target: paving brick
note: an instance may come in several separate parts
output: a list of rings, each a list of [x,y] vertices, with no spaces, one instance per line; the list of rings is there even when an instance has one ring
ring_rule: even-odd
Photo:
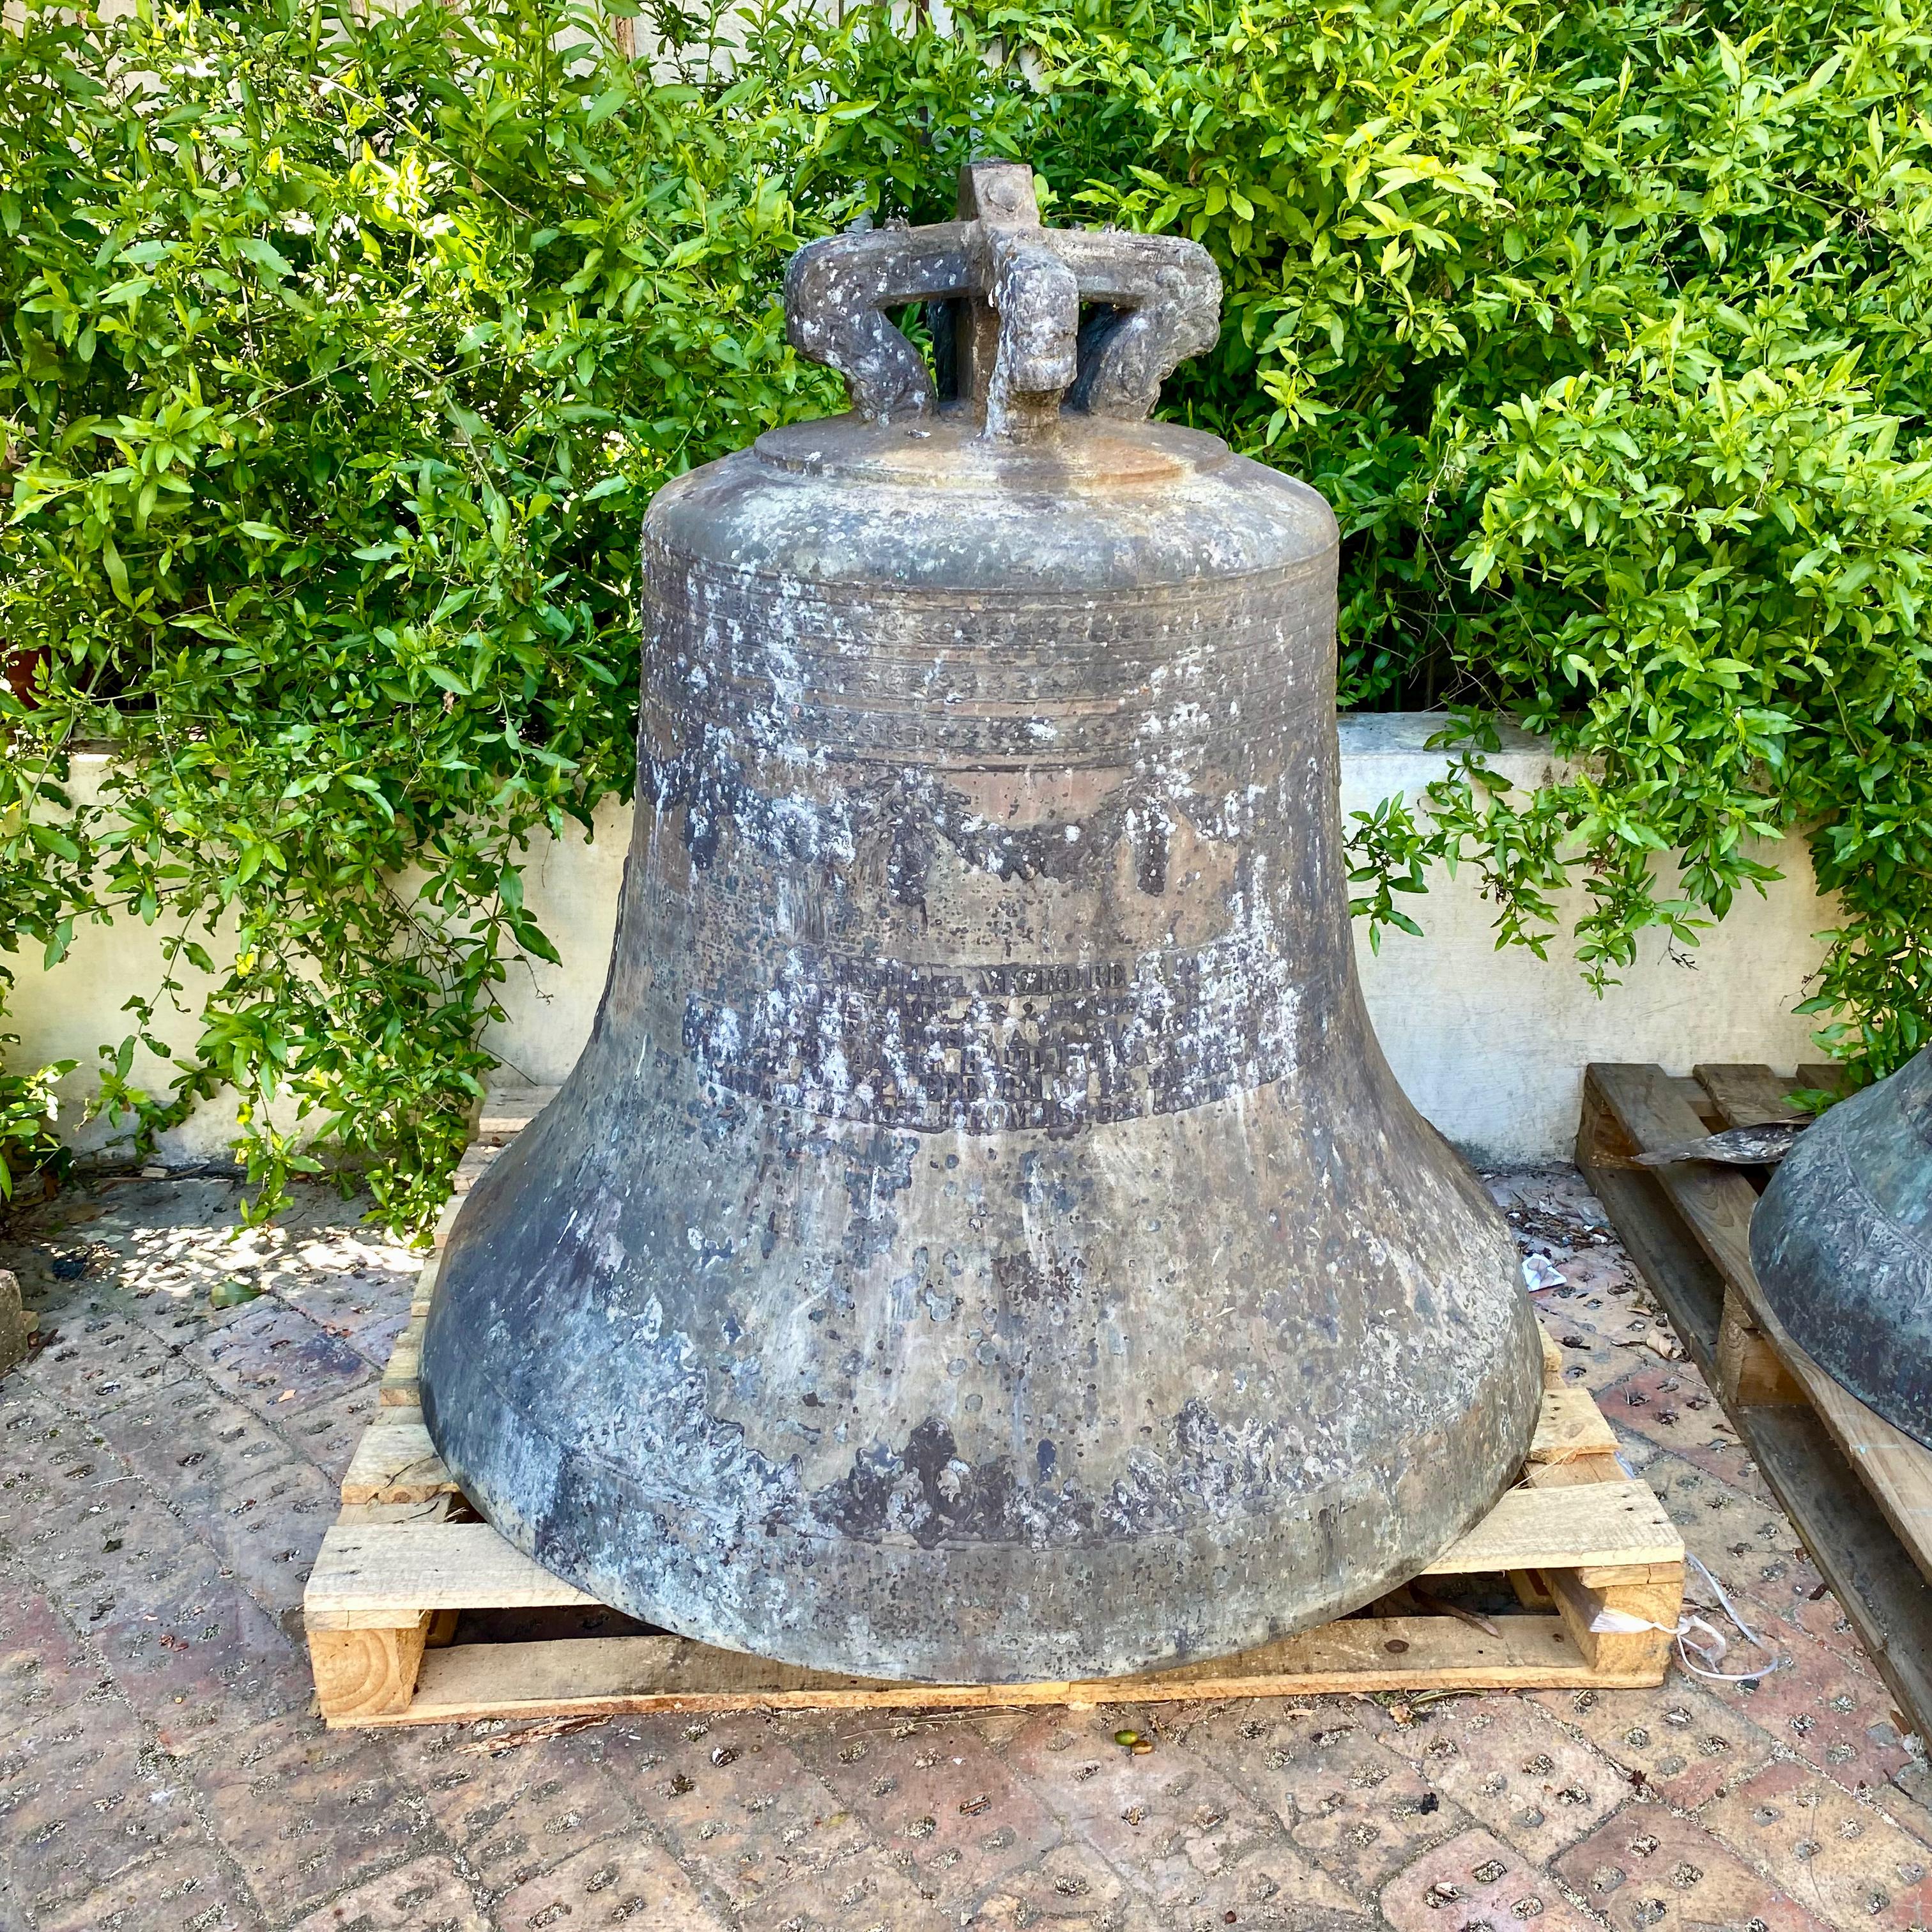
[[[1802,1550],[1795,1532],[1775,1504],[1735,1486],[1673,1451],[1663,1451],[1646,1462],[1643,1473],[1682,1534],[1688,1550],[1701,1560],[1727,1590],[1743,1588],[1748,1579],[1770,1560],[1795,1558]],[[1689,1594],[1698,1594],[1694,1576]]]
[[[3,1865],[0,1865],[0,1932],[31,1932],[22,1904],[7,1876]]]
[[[210,1388],[198,1376],[192,1376],[100,1418],[100,1430],[116,1455],[154,1491],[187,1516],[210,1523],[245,1495],[257,1492],[262,1472],[296,1461],[294,1453],[275,1431],[247,1408]]]
[[[1785,1544],[1762,1536],[1733,1541],[1712,1555],[1712,1538],[1702,1538],[1700,1550],[1746,1621],[1775,1642],[1778,1628],[1792,1626],[1854,1658],[1870,1672],[1841,1606],[1826,1586],[1809,1554],[1794,1536]],[[1710,1589],[1693,1571],[1689,1594],[1703,1604],[1712,1601]],[[1774,1502],[1760,1523],[1785,1520]],[[1672,1464],[1662,1464],[1658,1472],[1669,1486],[1673,1472]],[[1755,1480],[1756,1463],[1742,1465]]]
[[[319,1229],[291,1241],[268,1275],[277,1298],[351,1344],[368,1361],[385,1360],[383,1331],[406,1317],[424,1258],[363,1230],[358,1234],[338,1228]]]
[[[1645,1786],[1672,1804],[1694,1809],[1724,1787],[1750,1774],[1769,1760],[1777,1741],[1732,1703],[1720,1700],[1679,1673],[1674,1673],[1661,1693],[1639,1700],[1624,1693],[1590,1690],[1536,1693],[1537,1700],[1562,1723],[1578,1727],[1599,1750],[1630,1773],[1641,1774]]]
[[[100,1487],[126,1473],[125,1464],[94,1425],[50,1404],[30,1414],[24,1426],[8,1431],[7,1450],[11,1466],[4,1480],[7,1527],[4,1546],[18,1552],[46,1538],[50,1516],[92,1500]]]
[[[0,1378],[0,1507],[10,1530],[24,1520],[13,1492],[24,1480],[40,1480],[44,1477],[49,1452],[71,1413],[35,1387],[24,1374],[17,1370]]]
[[[1706,1806],[1700,1816],[1713,1834],[1828,1925],[1872,1927],[1875,1932],[1915,1932],[1932,1920],[1932,1847],[1899,1826],[1877,1803],[1861,1804],[1839,1786],[1803,1764],[1780,1761]]]
[[[371,1379],[373,1366],[346,1341],[278,1298],[266,1296],[249,1306],[238,1320],[194,1343],[186,1353],[200,1365],[213,1385],[259,1415],[295,1414]]]
[[[213,1308],[206,1298],[214,1276],[198,1278],[192,1294],[155,1294],[122,1304],[128,1324],[163,1342],[171,1355],[184,1355],[191,1346],[241,1318],[246,1311],[247,1304],[224,1310]],[[194,1372],[196,1364],[186,1364],[188,1372]]]
[[[1792,1625],[1828,1643],[1850,1635],[1852,1628],[1838,1600],[1826,1585],[1807,1551],[1802,1547],[1789,1555],[1774,1554],[1756,1567],[1740,1562],[1734,1572],[1737,1601],[1748,1619],[1756,1612],[1759,1620]]]
[[[495,1756],[470,1750],[441,1731],[399,1733],[389,1746],[396,1773],[410,1790],[422,1792],[434,1822],[466,1864],[494,1888],[514,1887],[568,1859],[588,1844],[636,1827],[636,1816],[614,1776],[601,1766],[572,1761],[564,1755],[565,1738],[520,1746]]]
[[[354,1322],[343,1336],[378,1375],[386,1367],[397,1341],[412,1319],[405,1286],[404,1304],[394,1310],[373,1313]]]
[[[1761,1505],[1776,1505],[1751,1456],[1702,1377],[1690,1363],[1653,1361],[1604,1389],[1598,1397],[1600,1406],[1619,1432],[1631,1431],[1706,1472]]]
[[[940,1932],[958,1924],[957,1915],[948,1913],[930,1898],[894,1852],[860,1834],[848,1837],[832,1847],[829,1856],[789,1861],[781,1856],[760,1894],[741,1907],[738,1922],[746,1932]]]
[[[1291,1842],[1286,1820],[1264,1800],[1244,1790],[1226,1748],[1222,1713],[1191,1718],[1184,1710],[1125,1706],[1082,1712],[1042,1711],[1004,1748],[1005,1758],[1060,1819],[1070,1834],[1107,1860],[1166,1914],[1182,1914],[1234,1888],[1264,1862],[1309,1905],[1348,1909],[1356,1902],[1308,1846]],[[1114,1743],[1114,1733],[1127,1727],[1158,1741],[1153,1753],[1137,1755]]]
[[[1848,1638],[1838,1651],[1786,1625],[1770,1635],[1785,1659],[1784,1666],[1758,1679],[1735,1685],[1714,1685],[1712,1692],[1784,1744],[1846,1786],[1883,1786],[1911,1760],[1900,1735],[1889,1720],[1893,1700],[1883,1682],[1859,1667],[1865,1660]],[[1727,1658],[1722,1668],[1738,1668]]]
[[[1189,1739],[1234,1785],[1281,1822],[1293,1846],[1325,1876],[1325,1883],[1311,1877],[1303,1889],[1309,1904],[1336,1909],[1372,1900],[1384,1882],[1421,1846],[1451,1835],[1468,1821],[1409,1762],[1379,1742],[1371,1706],[1352,1701],[1286,1712],[1263,1701],[1218,1713],[1208,1727],[1190,1727]]]
[[[871,1844],[872,1834],[772,1731],[740,1720],[706,1723],[700,1720],[653,1724],[644,1735],[656,1748],[640,1751],[620,1768],[626,1796],[659,1831],[682,1866],[741,1912],[776,1888],[791,1885],[803,1871],[830,1865],[842,1853]]]
[[[1640,1276],[1614,1240],[1603,1245],[1556,1253],[1553,1258],[1563,1282],[1534,1297],[1540,1318],[1570,1364],[1586,1364],[1587,1385],[1599,1390],[1630,1372],[1633,1366],[1646,1366],[1661,1359],[1646,1345],[1646,1338],[1654,1334],[1669,1339],[1669,1328],[1643,1290]]]
[[[1545,1709],[1529,1699],[1505,1696],[1450,1702],[1432,1708],[1425,1721],[1388,1734],[1388,1748],[1414,1762],[1432,1787],[1518,1850],[1540,1863],[1589,1832],[1631,1796],[1631,1781],[1618,1767],[1562,1731]]]
[[[139,1781],[131,1784],[113,1740],[94,1743],[84,1732],[37,1741],[32,1770],[8,1782],[5,1819],[10,1876],[35,1918],[44,1917],[109,1882],[126,1866],[160,1850],[197,1840],[200,1831],[190,1808],[174,1798],[160,1798]]]
[[[1612,1341],[1609,1330],[1624,1325],[1620,1311],[1613,1311],[1606,1326],[1603,1297],[1578,1292],[1566,1298],[1560,1289],[1538,1298],[1537,1306],[1547,1332],[1559,1348],[1564,1381],[1597,1392],[1628,1375],[1633,1365],[1632,1351]]]
[[[262,1606],[215,1554],[185,1536],[173,1550],[165,1547],[168,1526],[152,1516],[140,1525],[140,1581],[112,1592],[102,1583],[102,1613],[87,1625],[92,1640],[120,1690],[138,1712],[158,1725],[182,1734],[225,1732],[279,1713],[303,1709],[312,1693],[284,1625]]]
[[[8,1714],[12,1716],[20,1711],[20,1687],[40,1673],[65,1673],[85,1668],[85,1660],[68,1627],[44,1588],[16,1573],[8,1562],[0,1560],[0,1684],[5,1687]]]
[[[174,1343],[100,1303],[93,1303],[58,1320],[58,1338],[32,1358],[21,1372],[34,1386],[57,1402],[101,1417],[193,1372]]]
[[[402,1863],[419,1850],[430,1825],[425,1806],[395,1775],[380,1732],[326,1732],[311,1720],[272,1719],[235,1737],[223,1748],[196,1754],[196,1763],[212,1826],[265,1912],[278,1922]]]
[[[490,1915],[502,1932],[587,1932],[587,1928],[621,1926],[625,1932],[728,1932],[728,1922],[713,1912],[684,1873],[662,1849],[646,1838],[632,1834],[614,1836],[583,1848],[544,1874],[521,1882],[496,1900]]]
[[[64,1606],[78,1622],[98,1621],[101,1604],[145,1589],[198,1552],[212,1556],[220,1569],[241,1582],[271,1613],[299,1608],[303,1582],[325,1530],[339,1506],[339,1489],[318,1470],[278,1447],[272,1455],[232,1465],[212,1454],[206,1467],[194,1472],[193,1508],[165,1499],[141,1476],[97,1473],[78,1484],[54,1492],[44,1502],[26,1544],[38,1573],[58,1585]],[[166,1460],[160,1442],[151,1439],[140,1460],[148,1466]]]
[[[358,1444],[380,1405],[379,1384],[373,1379],[305,1406],[301,1414],[278,1423],[278,1432],[296,1455],[317,1467],[332,1486],[338,1489]]]
[[[496,1932],[491,1918],[478,1903],[473,1889],[443,1853],[431,1853],[409,1860],[388,1871],[363,1880],[301,1918],[290,1932]]]
[[[1052,1810],[970,1724],[883,1721],[881,1714],[843,1714],[839,1719],[805,1730],[788,1727],[785,1742],[880,1840],[909,1851],[916,1882],[944,1911],[967,1910],[1001,1879],[1040,1860],[1060,1839],[1060,1827]]]
[[[340,1485],[310,1464],[293,1460],[256,1469],[241,1496],[227,1500],[218,1517],[206,1522],[203,1533],[224,1564],[242,1580],[257,1602],[272,1612],[298,1612],[306,1581],[324,1535],[340,1508]]]
[[[1592,1908],[1605,1914],[1615,1932],[1706,1932],[1712,1928],[1737,1928],[1737,1932],[1822,1932],[1822,1923],[1732,1855],[1696,1821],[1676,1815],[1660,1804],[1636,1804],[1564,1854],[1554,1868]]]
[[[1240,1850],[1210,1874],[1200,1875],[1184,1892],[1177,1891],[1158,1903],[1162,1923],[1189,1932],[1220,1932],[1228,1924],[1258,1929],[1258,1932],[1363,1932],[1376,1922],[1340,1884],[1289,1842],[1280,1839],[1252,1844]]]
[[[226,1870],[212,1845],[184,1844],[130,1864],[102,1885],[60,1906],[44,1907],[35,1915],[35,1932],[261,1932],[266,1924],[239,1878]]]
[[[35,1918],[47,1917],[107,1884],[128,1867],[160,1852],[200,1844],[203,1835],[188,1791],[147,1762],[140,1724],[122,1704],[76,1672],[50,1691],[30,1715],[8,1725],[0,1756],[0,1816],[4,1816],[9,1875]]]
[[[83,1630],[92,1630],[124,1593],[146,1591],[196,1545],[192,1534],[133,1476],[97,1469],[92,1477],[70,1486],[58,1486],[36,1498],[36,1508],[8,1552],[72,1626]]]
[[[1106,1860],[1084,1846],[1067,1843],[1051,1852],[1036,1865],[1004,1879],[984,1900],[968,1923],[978,1932],[1162,1932],[1167,1922]]]
[[[1503,1932],[1503,1928],[1533,1923],[1538,1932],[1596,1932],[1592,1921],[1570,1902],[1552,1876],[1481,1828],[1472,1828],[1422,1854],[1384,1886],[1379,1901],[1382,1914],[1395,1932]]]

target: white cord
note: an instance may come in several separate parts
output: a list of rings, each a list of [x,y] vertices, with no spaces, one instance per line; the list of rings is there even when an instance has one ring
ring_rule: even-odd
[[[1771,1656],[1772,1660],[1760,1670],[1726,1674],[1691,1662],[1687,1647],[1686,1634],[1689,1628],[1701,1629],[1710,1636],[1711,1644],[1694,1646],[1712,1666],[1722,1660],[1728,1647],[1726,1640],[1704,1618],[1693,1616],[1684,1618],[1676,1634],[1681,1660],[1694,1674],[1714,1681],[1738,1682],[1768,1675],[1790,1664],[1790,1658],[1772,1651],[1771,1646],[1744,1622],[1721,1585],[1700,1560],[1687,1550],[1686,1558],[1714,1592],[1724,1613],[1728,1616],[1748,1642]]]

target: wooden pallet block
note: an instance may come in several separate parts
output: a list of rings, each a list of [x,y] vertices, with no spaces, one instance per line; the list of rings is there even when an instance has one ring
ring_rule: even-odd
[[[1899,1702],[1922,1735],[1932,1735],[1932,1453],[1852,1397],[1794,1342],[1765,1300],[1750,1262],[1748,1234],[1759,1190],[1746,1172],[1701,1161],[1639,1168],[1635,1155],[1682,1145],[1712,1129],[1801,1117],[1789,1094],[1837,1084],[1836,1069],[1806,1066],[1786,1078],[1762,1066],[1699,1066],[1687,1083],[1653,1066],[1594,1064],[1587,1069],[1576,1158],[1658,1300],[1766,1477]]]
[[[1359,1615],[1245,1654],[1132,1678],[1075,1683],[934,1686],[814,1672],[666,1636],[582,1636],[542,1642],[453,1642],[461,1612],[595,1608],[595,1600],[523,1556],[470,1510],[422,1423],[419,1358],[442,1245],[465,1192],[555,1090],[529,1088],[493,1092],[479,1108],[478,1129],[380,1387],[380,1403],[341,1483],[342,1512],[322,1542],[303,1605],[320,1705],[332,1727],[662,1709],[802,1706],[928,1708],[1150,1701],[1383,1689],[1648,1686],[1661,1682],[1683,1593],[1683,1544],[1654,1495],[1618,1462],[1616,1438],[1587,1391],[1562,1381],[1559,1354],[1544,1338],[1545,1389],[1534,1440],[1519,1486],[1418,1580],[1426,1600],[1426,1579],[1492,1575],[1511,1580],[1526,1613],[1485,1619],[1444,1606],[1427,1612],[1407,1587],[1376,1606],[1392,1613]]]

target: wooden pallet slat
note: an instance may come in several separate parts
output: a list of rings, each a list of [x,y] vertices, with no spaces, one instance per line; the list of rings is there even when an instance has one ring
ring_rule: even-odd
[[[1540,1417],[1528,1460],[1532,1465],[1556,1464],[1617,1454],[1618,1444],[1615,1434],[1586,1388],[1562,1382],[1558,1377],[1546,1382]]]
[[[1683,1544],[1679,1534],[1648,1485],[1633,1478],[1564,1488],[1516,1488],[1505,1492],[1490,1514],[1420,1573],[1429,1578],[1568,1567],[1601,1574],[1606,1582],[1646,1580],[1617,1574],[1682,1563]]]
[[[1726,1294],[1714,1358],[1714,1386],[1729,1392],[1741,1406],[1756,1406],[1774,1403],[1802,1403],[1807,1400],[1803,1388],[1737,1294]]]
[[[458,1646],[424,1656],[412,1702],[364,1720],[372,1724],[467,1723],[480,1720],[687,1709],[826,1708],[913,1709],[1073,1706],[1387,1690],[1645,1686],[1658,1681],[1648,1658],[1622,1673],[1585,1664],[1560,1616],[1526,1616],[1499,1619],[1495,1636],[1437,1616],[1344,1621],[1228,1659],[1124,1680],[940,1686],[820,1674],[662,1636]]]
[[[1820,1368],[1772,1318],[1772,1344],[1838,1448],[1857,1471],[1882,1512],[1924,1574],[1932,1580],[1932,1452],[1873,1411]]]
[[[556,1095],[556,1087],[530,1086],[494,1088],[488,1094],[478,1114],[476,1138],[484,1144],[501,1143],[524,1130]]]
[[[421,1351],[427,1315],[414,1315],[394,1345],[389,1360],[379,1384],[379,1404],[387,1408],[420,1409],[419,1372]]]
[[[1802,1120],[1808,1117],[1787,1098],[1791,1082],[1780,1078],[1766,1064],[1700,1064],[1693,1069],[1693,1076],[1703,1088],[1725,1127],[1738,1128],[1764,1124]]]
[[[1932,1453],[1860,1402],[1795,1344],[1765,1300],[1750,1258],[1749,1228],[1758,1192],[1744,1172],[1694,1161],[1639,1169],[1631,1156],[1694,1140],[1708,1112],[1730,1126],[1800,1115],[1786,1096],[1800,1088],[1833,1089],[1841,1078],[1832,1067],[1803,1066],[1786,1079],[1762,1066],[1700,1066],[1696,1075],[1710,1101],[1703,1113],[1658,1067],[1598,1064],[1587,1068],[1576,1159],[1635,1261],[1846,1612],[1884,1678],[1921,1732],[1932,1735]]]
[[[487,1522],[372,1524],[338,1522],[326,1533],[304,1594],[304,1621],[310,1628],[337,1630],[395,1627],[424,1610],[594,1607],[596,1600],[563,1581],[520,1552]]]
[[[414,1502],[440,1493],[454,1493],[458,1486],[420,1420],[420,1411],[380,1408],[358,1444],[340,1486],[340,1501],[346,1504]]]
[[[665,1636],[594,1636],[538,1642],[451,1642],[463,1611],[584,1610],[596,1600],[530,1562],[486,1522],[464,1520],[464,1498],[422,1422],[418,1369],[437,1263],[430,1261],[380,1386],[380,1405],[343,1479],[341,1514],[325,1536],[304,1595],[320,1706],[331,1726],[462,1722],[488,1717],[766,1706],[946,1708],[1230,1697],[1378,1689],[1603,1687],[1660,1682],[1682,1594],[1683,1544],[1654,1494],[1618,1463],[1616,1437],[1586,1390],[1564,1382],[1560,1353],[1544,1338],[1545,1389],[1523,1482],[1422,1574],[1438,1580],[1507,1575],[1531,1610],[1482,1628],[1455,1615],[1358,1616],[1246,1653],[1129,1678],[1084,1683],[936,1685],[831,1676]],[[479,1130],[505,1142],[535,1115],[528,1090],[514,1102],[485,1100]],[[454,1198],[438,1228],[438,1254],[458,1204]]]
[[[393,1627],[422,1610],[592,1606],[596,1600],[524,1556],[488,1523],[337,1523],[326,1533],[304,1596],[304,1616],[310,1628],[334,1630]],[[1651,1582],[1652,1570],[1682,1568],[1682,1540],[1648,1485],[1630,1479],[1563,1490],[1518,1489],[1507,1492],[1491,1514],[1420,1574],[1438,1578],[1568,1568],[1596,1586]]]

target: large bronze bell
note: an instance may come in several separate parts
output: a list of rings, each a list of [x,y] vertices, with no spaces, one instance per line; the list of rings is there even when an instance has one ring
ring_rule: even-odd
[[[1144,422],[1167,372],[1216,340],[1220,284],[1206,253],[1180,239],[1042,229],[1026,168],[970,168],[956,223],[844,235],[801,250],[785,282],[791,340],[848,376],[854,413],[779,430],[665,488],[646,518],[640,802],[610,978],[592,1039],[563,1090],[472,1192],[449,1240],[423,1353],[424,1420],[464,1489],[512,1542],[604,1601],[675,1632],[812,1666],[931,1680],[1064,1680],[1232,1652],[1353,1609],[1419,1570],[1489,1509],[1525,1457],[1540,1400],[1540,1350],[1509,1234],[1474,1178],[1403,1098],[1369,1030],[1354,970],[1340,824],[1333,690],[1337,529],[1317,494],[1197,432]],[[940,388],[886,311],[916,301],[938,316]]]
[[[1895,1073],[1834,1107],[1804,1134],[1775,1174],[1752,1217],[1752,1260],[1767,1301],[1795,1341],[1838,1382],[1894,1425],[1932,1447],[1932,1046]]]

